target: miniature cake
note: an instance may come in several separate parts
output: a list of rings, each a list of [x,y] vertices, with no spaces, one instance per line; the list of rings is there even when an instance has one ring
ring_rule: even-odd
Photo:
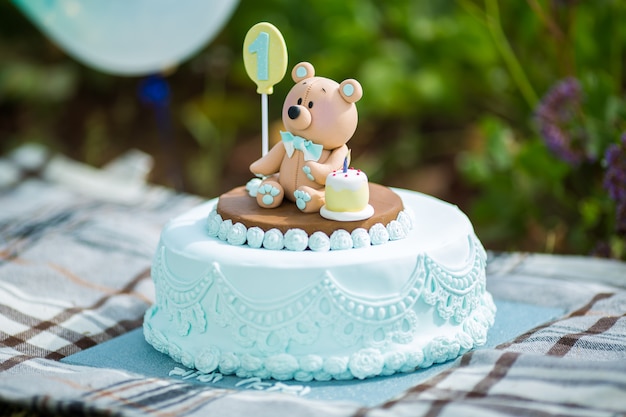
[[[368,179],[366,174],[360,170],[348,169],[345,165],[342,170],[337,170],[328,175],[326,179],[325,190],[325,204],[320,210],[321,216],[327,219],[339,221],[350,221],[361,220],[369,218],[374,214],[374,209],[369,203],[369,192]]]
[[[263,177],[232,190],[170,221],[163,230],[151,269],[156,291],[156,303],[145,313],[144,334],[150,345],[188,367],[207,373],[301,381],[362,378],[412,371],[450,360],[486,342],[487,332],[494,322],[495,306],[486,288],[486,255],[468,218],[455,206],[419,193],[369,183],[364,172],[347,168],[349,153],[346,144],[356,128],[356,103],[363,93],[355,79],[339,83],[314,75],[312,65],[300,62],[291,73],[296,84],[285,100],[282,119],[288,131],[282,133],[282,140],[251,166],[251,171]]]

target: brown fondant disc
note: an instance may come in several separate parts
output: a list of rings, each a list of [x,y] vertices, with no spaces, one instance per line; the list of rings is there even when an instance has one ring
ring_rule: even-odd
[[[239,222],[249,228],[257,226],[265,231],[275,228],[279,229],[284,234],[290,229],[302,229],[310,235],[317,231],[321,231],[329,236],[336,230],[343,229],[350,232],[358,228],[363,228],[367,230],[376,223],[386,225],[397,218],[398,214],[404,209],[401,198],[387,187],[377,184],[369,183],[370,195],[369,203],[374,209],[374,215],[368,219],[357,221],[342,222],[325,219],[318,213],[303,213],[296,207],[295,203],[285,199],[279,207],[269,209],[259,207],[255,198],[250,197],[244,186],[234,189],[220,196],[217,207],[217,211],[221,216],[223,220],[229,219],[235,224]]]

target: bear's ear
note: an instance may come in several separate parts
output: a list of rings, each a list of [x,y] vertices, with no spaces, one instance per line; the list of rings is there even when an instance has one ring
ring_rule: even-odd
[[[313,77],[315,75],[315,71],[313,65],[307,62],[301,62],[294,67],[291,74],[294,82],[297,83],[305,79]]]
[[[362,88],[359,82],[353,79],[347,79],[342,82],[339,87],[339,91],[344,100],[350,103],[355,103],[361,99],[363,94]]]

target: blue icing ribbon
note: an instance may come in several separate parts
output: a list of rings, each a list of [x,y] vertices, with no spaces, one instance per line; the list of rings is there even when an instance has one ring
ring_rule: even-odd
[[[296,135],[294,135],[290,132],[286,132],[280,131],[281,137],[288,156],[291,157],[296,149],[303,152],[305,161],[317,161],[320,159],[323,149],[323,145],[316,144],[311,141]]]

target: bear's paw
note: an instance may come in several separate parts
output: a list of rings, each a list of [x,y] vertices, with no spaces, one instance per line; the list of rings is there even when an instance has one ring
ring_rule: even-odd
[[[257,203],[262,207],[269,208],[273,208],[278,206],[282,202],[283,192],[281,186],[274,182],[269,183],[264,183],[259,186],[256,195]]]
[[[304,211],[308,202],[311,201],[311,196],[306,192],[301,190],[298,190],[294,191],[294,196],[296,200],[296,206],[302,211]]]

